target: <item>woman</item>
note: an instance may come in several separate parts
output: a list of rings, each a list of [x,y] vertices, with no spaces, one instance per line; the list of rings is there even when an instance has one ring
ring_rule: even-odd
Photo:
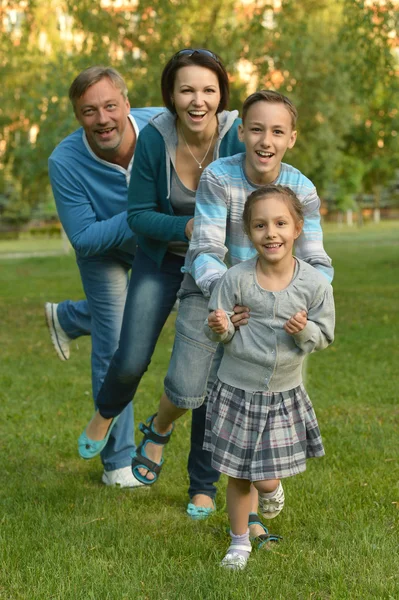
[[[238,139],[237,130],[240,121],[237,117],[237,111],[225,111],[229,98],[229,85],[227,73],[219,57],[207,49],[184,49],[174,55],[164,68],[161,83],[164,104],[168,110],[156,116],[140,134],[136,148],[129,190],[128,221],[138,236],[138,249],[132,270],[119,345],[97,398],[98,410],[79,439],[79,452],[84,459],[94,457],[104,448],[117,417],[134,396],[139,383],[150,362],[157,341],[163,326],[173,306],[183,277],[181,270],[192,231],[196,189],[203,169],[217,158],[242,152],[244,148]],[[193,518],[204,518],[214,509],[215,483],[220,475],[211,467],[209,454],[202,449],[205,418],[204,406],[192,412],[191,449],[188,464],[190,482],[188,514]],[[164,444],[170,436],[156,436],[150,423],[149,427],[141,424],[140,429],[153,433],[152,442]],[[138,449],[140,466],[145,458],[145,443]],[[146,466],[155,468],[154,481],[162,466],[149,461]],[[140,470],[136,470],[134,474],[140,478]]]

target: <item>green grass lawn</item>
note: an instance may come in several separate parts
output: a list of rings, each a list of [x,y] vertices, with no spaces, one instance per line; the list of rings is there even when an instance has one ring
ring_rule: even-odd
[[[4,240],[0,239],[0,258],[4,257],[11,254],[16,254],[20,255],[38,253],[59,254],[66,253],[70,248],[69,242],[65,241],[59,237],[33,236],[26,233],[21,233],[18,239]]]
[[[229,543],[224,498],[226,479],[219,481],[218,512],[206,522],[193,522],[186,517],[187,489],[186,461],[189,443],[190,417],[181,420],[166,451],[166,463],[159,482],[152,488],[132,492],[107,488],[100,483],[102,469],[99,461],[80,461],[76,448],[77,437],[92,414],[90,374],[90,341],[87,337],[72,345],[70,362],[61,364],[51,347],[43,318],[42,302],[81,297],[79,277],[72,255],[1,261],[1,334],[0,507],[0,599],[5,600],[251,600],[255,599],[302,600],[399,600],[398,518],[399,514],[398,436],[399,424],[398,381],[398,311],[399,223],[383,223],[362,228],[326,227],[326,247],[337,269],[334,284],[337,314],[336,342],[326,351],[310,356],[307,385],[317,413],[326,448],[326,458],[308,462],[307,473],[285,481],[286,509],[269,527],[285,539],[270,551],[253,552],[247,570],[240,574],[221,571],[217,565]],[[173,316],[164,331],[152,363],[139,389],[135,407],[136,423],[156,409],[173,340]]]

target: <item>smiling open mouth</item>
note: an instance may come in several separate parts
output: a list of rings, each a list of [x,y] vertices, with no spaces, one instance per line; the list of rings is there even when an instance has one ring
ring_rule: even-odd
[[[256,154],[262,158],[270,158],[274,156],[274,153],[261,151],[256,151]]]
[[[110,133],[116,129],[112,127],[113,128],[102,129],[95,132],[100,135],[105,135]]]
[[[206,111],[188,111],[189,116],[193,119],[198,121],[203,119],[206,114],[207,114]]]
[[[269,244],[265,244],[264,247],[268,249],[280,248],[284,244],[280,243],[271,243]]]

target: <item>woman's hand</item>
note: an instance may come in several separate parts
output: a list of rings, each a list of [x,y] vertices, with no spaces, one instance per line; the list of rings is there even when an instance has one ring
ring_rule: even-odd
[[[185,229],[185,234],[188,239],[191,240],[193,230],[194,222],[194,217],[187,222]]]
[[[287,333],[291,335],[298,333],[304,329],[307,323],[307,311],[303,310],[298,312],[285,323],[284,328]]]
[[[218,334],[222,334],[228,331],[229,323],[226,313],[222,309],[217,309],[210,313],[208,317],[208,325],[214,332]]]
[[[241,325],[246,325],[248,322],[249,317],[250,319],[249,309],[248,307],[237,305],[235,305],[233,310],[234,310],[235,315],[231,316],[231,320],[236,330],[237,328],[238,330]]]

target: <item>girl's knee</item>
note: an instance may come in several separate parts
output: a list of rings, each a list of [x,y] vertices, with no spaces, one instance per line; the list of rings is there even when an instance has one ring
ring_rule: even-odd
[[[269,479],[271,480],[266,480],[254,481],[253,484],[256,489],[261,493],[270,493],[276,490],[279,484],[279,480],[277,479]]]
[[[251,483],[249,480],[230,477],[228,479],[228,487],[233,488],[240,491],[242,493],[247,493],[250,491],[250,487]]]

